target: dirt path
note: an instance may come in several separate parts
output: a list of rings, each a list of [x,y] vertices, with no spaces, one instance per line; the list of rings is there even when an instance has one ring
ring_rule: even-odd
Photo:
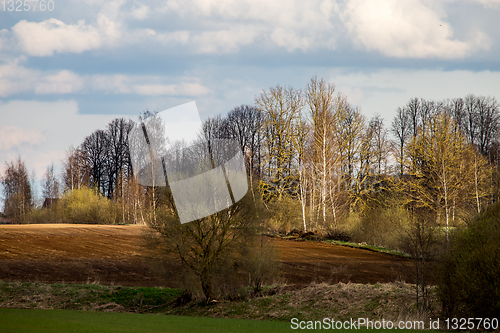
[[[0,225],[0,279],[26,281],[88,283],[116,284],[132,286],[153,286],[160,285],[173,286],[174,282],[168,276],[161,276],[148,264],[143,251],[144,241],[143,234],[146,229],[140,226],[71,225],[55,224],[44,224],[42,225]],[[283,268],[282,279],[288,283],[331,282],[348,281],[362,283],[388,282],[405,279],[403,264],[409,261],[389,255],[363,250],[315,242],[293,241],[272,239],[280,255]]]

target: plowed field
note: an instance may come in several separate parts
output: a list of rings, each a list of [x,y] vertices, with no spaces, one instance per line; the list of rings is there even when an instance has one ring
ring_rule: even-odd
[[[145,241],[143,235],[145,228],[140,226],[72,225],[54,224],[42,224],[40,225],[0,225],[0,280],[52,282],[113,284],[129,286],[176,286],[174,274],[161,274],[151,266],[144,252]],[[282,265],[282,281],[291,284],[306,284],[314,281],[334,283],[339,282],[373,283],[406,280],[408,260],[385,254],[316,242],[286,240],[274,238],[272,240],[279,252]]]

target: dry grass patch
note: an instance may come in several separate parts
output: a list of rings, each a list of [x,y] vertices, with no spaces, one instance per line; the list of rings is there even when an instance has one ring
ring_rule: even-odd
[[[327,317],[339,320],[354,318],[367,317],[371,319],[378,319],[395,320],[409,317],[414,318],[417,314],[415,303],[415,289],[414,285],[403,283],[370,284],[340,283],[333,285],[323,284],[312,284],[304,288],[295,290],[286,286],[282,286],[271,289],[266,293],[274,295],[263,297],[267,302],[259,302],[261,310],[270,317],[288,319],[299,316],[305,318],[323,318]],[[432,292],[435,303],[437,299],[434,288]],[[267,306],[269,312],[261,308]]]
[[[328,317],[337,320],[348,320],[352,318],[368,318],[372,320],[384,319],[389,320],[425,320],[430,316],[434,317],[438,315],[437,311],[423,316],[416,311],[415,300],[415,285],[403,283],[369,284],[340,283],[332,285],[323,283],[321,284],[312,284],[306,287],[293,285],[283,285],[267,288],[261,295],[247,298],[237,301],[222,301],[211,306],[201,307],[191,304],[173,310],[168,313],[186,315],[194,315],[248,319],[280,320],[289,321],[293,318],[312,320],[321,320]],[[435,287],[431,289],[431,298],[436,309],[438,305]]]
[[[130,288],[95,285],[83,285],[4,282],[0,282],[0,307],[54,309],[63,309],[124,312],[156,313],[224,318],[257,319],[289,321],[293,318],[312,320],[321,320],[325,318],[332,318],[336,320],[346,320],[360,318],[368,318],[372,320],[427,320],[418,313],[415,304],[415,285],[403,283],[368,284],[340,283],[332,285],[323,283],[305,286],[291,285],[283,285],[267,287],[258,295],[253,295],[250,288],[241,290],[238,296],[233,295],[233,300],[221,300],[208,305],[197,299],[181,306],[175,301],[181,294],[181,290],[164,288]],[[435,288],[431,288],[431,304],[436,310],[438,306]],[[427,315],[434,317],[440,314],[435,311]]]

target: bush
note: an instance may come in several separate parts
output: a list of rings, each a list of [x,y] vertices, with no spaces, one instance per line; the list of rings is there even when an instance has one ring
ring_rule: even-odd
[[[331,240],[333,240],[345,242],[351,242],[352,238],[346,232],[335,230],[330,230],[327,234],[325,238]]]
[[[65,195],[63,198],[63,221],[67,223],[84,224],[110,224],[114,223],[114,210],[113,203],[106,198],[104,198],[90,189],[85,187],[73,190]]]
[[[442,301],[444,315],[450,317],[500,318],[500,203],[489,208],[465,229],[455,232],[447,252],[444,256],[441,264],[439,286],[439,294]]]
[[[111,224],[116,223],[118,219],[122,222],[122,206],[100,195],[91,189],[86,187],[78,189],[75,189],[67,193],[56,203],[49,207],[39,207],[31,209],[24,217],[24,222],[33,224],[38,223],[63,223],[86,224]]]
[[[302,214],[301,206],[299,201],[288,196],[284,196],[281,200],[274,199],[266,204],[268,209],[265,215],[266,223],[267,227],[270,232],[276,232],[287,233],[294,229],[303,229]]]
[[[248,280],[249,284],[253,289],[254,293],[260,292],[265,284],[270,284],[274,283],[279,275],[280,268],[279,261],[279,256],[273,244],[269,238],[262,235],[247,237],[245,247],[242,253],[241,262],[242,260],[244,270],[248,275]]]
[[[33,209],[26,215],[26,219],[27,223],[31,224],[48,223],[62,223],[63,212],[61,207],[58,204],[57,206],[48,208],[38,207]]]
[[[348,218],[344,226],[346,233],[352,237],[352,241],[360,243],[363,242],[372,245],[395,249],[400,249],[400,240],[403,229],[408,225],[407,214],[405,210],[401,207],[395,205],[383,208],[379,207],[374,209],[366,210],[363,215],[352,213]]]

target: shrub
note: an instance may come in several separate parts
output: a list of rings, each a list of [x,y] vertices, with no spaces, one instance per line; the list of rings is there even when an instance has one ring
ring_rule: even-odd
[[[366,210],[363,215],[354,213],[351,213],[344,226],[346,233],[352,237],[352,241],[360,243],[365,242],[372,245],[395,249],[400,249],[400,241],[402,230],[408,225],[407,212],[401,207],[395,205],[387,207],[378,207],[374,209]]]
[[[114,210],[113,203],[106,198],[104,198],[90,189],[85,187],[73,190],[64,195],[63,200],[64,207],[63,210],[63,221],[69,223],[92,224],[110,224],[114,222]]]
[[[500,317],[500,203],[492,206],[477,218],[465,229],[455,232],[447,252],[444,256],[441,264],[439,286],[439,294],[443,304],[444,315],[450,317],[469,317],[496,318]]]
[[[287,233],[293,229],[303,229],[302,214],[300,203],[299,201],[288,196],[285,196],[280,200],[275,199],[267,203],[266,222],[269,231]]]
[[[253,289],[254,293],[259,293],[262,289],[263,285],[274,283],[279,274],[280,267],[279,262],[279,256],[275,248],[268,237],[261,235],[257,236],[247,237],[246,243],[241,258],[244,270],[248,275],[249,284]]]
[[[33,209],[27,214],[26,219],[27,223],[31,224],[46,223],[58,223],[62,222],[63,212],[62,207],[58,206],[48,208],[38,207]]]

